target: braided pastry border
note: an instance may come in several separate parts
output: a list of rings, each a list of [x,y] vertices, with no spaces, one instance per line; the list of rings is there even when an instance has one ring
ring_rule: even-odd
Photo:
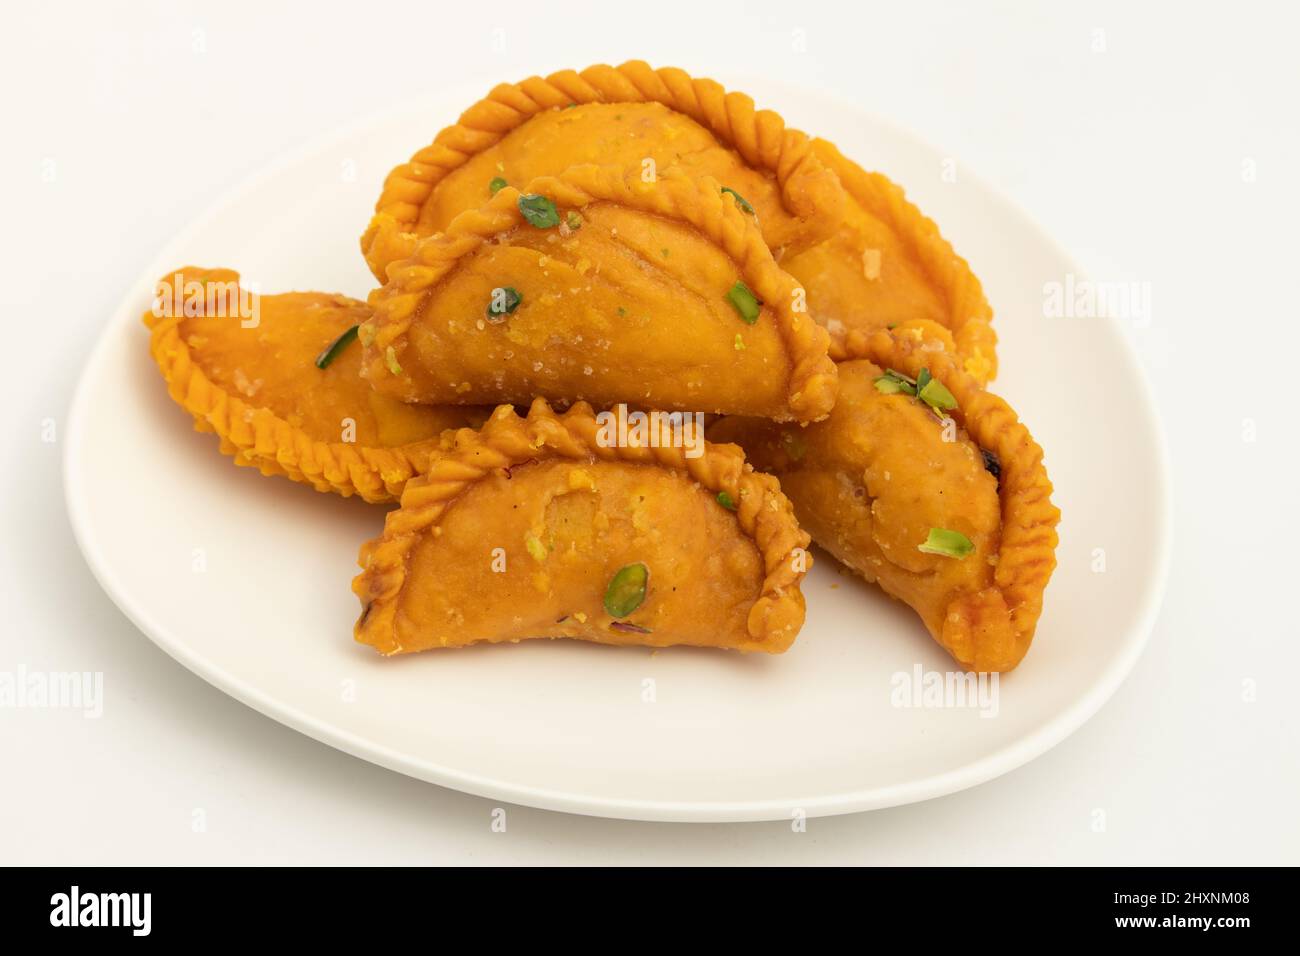
[[[883,330],[850,333],[844,341],[845,360],[866,359],[883,368],[892,367],[914,378],[925,365],[959,402],[954,414],[980,447],[995,452],[1000,463],[1001,540],[992,588],[958,596],[947,607],[941,642],[960,663],[975,670],[1008,670],[1022,659],[1032,640],[1042,608],[1044,592],[1055,568],[1060,511],[1050,500],[1052,485],[1043,463],[1043,451],[1006,401],[986,391],[948,352],[932,348],[941,335],[927,337],[925,327],[934,324],[920,321],[896,334]],[[989,659],[981,650],[981,636],[993,638],[1005,627],[1013,638],[1013,656]]]
[[[963,357],[963,369],[982,386],[995,378],[997,370],[996,350],[997,336],[992,326],[993,313],[980,282],[967,263],[941,234],[938,225],[907,199],[903,189],[882,174],[868,171],[843,155],[834,144],[820,138],[813,141],[814,148],[825,165],[836,173],[850,196],[869,213],[885,222],[917,255],[927,275],[943,289],[949,307],[948,328],[952,333],[958,354]],[[845,345],[840,341],[834,341],[830,352],[837,362],[846,360]]]
[[[566,70],[512,84],[499,84],[462,114],[457,123],[440,131],[431,143],[388,174],[371,221],[361,239],[361,248],[375,278],[384,283],[388,264],[409,257],[421,237],[415,230],[422,209],[443,178],[539,113],[573,104],[656,102],[692,118],[738,152],[748,165],[775,174],[786,210],[798,217],[825,215],[847,196],[890,226],[914,249],[928,275],[943,287],[949,299],[949,320],[967,371],[983,385],[996,377],[996,334],[991,326],[992,311],[978,279],[940,232],[937,225],[906,199],[902,189],[882,174],[867,171],[840,153],[834,144],[786,126],[781,115],[769,110],[755,110],[753,99],[704,77],[697,79],[674,67],[655,69],[635,59],[616,67],[598,63],[579,72]],[[832,358],[843,360],[839,341],[831,346]]]
[[[704,454],[690,459],[682,447],[603,447],[597,439],[600,426],[590,405],[580,401],[560,416],[541,398],[535,400],[524,419],[509,405],[499,406],[481,430],[463,429],[457,433],[455,450],[433,462],[427,474],[407,482],[399,508],[387,514],[383,535],[363,545],[358,558],[363,571],[353,579],[352,588],[364,607],[354,629],[355,639],[389,655],[402,652],[395,625],[398,599],[406,581],[410,555],[420,537],[436,526],[448,508],[475,483],[494,470],[528,462],[561,459],[622,462],[651,465],[681,472],[711,492],[728,492],[736,504],[736,517],[743,532],[753,539],[764,561],[765,576],[759,596],[747,617],[749,640],[737,649],[781,653],[790,646],[803,623],[805,608],[799,585],[813,559],[807,552],[811,538],[796,524],[792,506],[773,477],[753,470],[737,446],[705,443]],[[805,571],[794,571],[795,549],[803,550]]]
[[[756,110],[752,98],[740,92],[729,92],[713,79],[693,78],[678,68],[655,69],[636,59],[615,67],[598,63],[579,72],[564,69],[545,78],[534,76],[514,84],[500,84],[462,114],[457,123],[440,131],[432,142],[388,174],[371,223],[360,241],[363,252],[376,278],[383,283],[388,263],[408,256],[417,237],[413,231],[422,209],[440,181],[475,155],[488,149],[513,130],[545,110],[592,103],[659,103],[696,121],[737,152],[752,167],[773,172],[781,189],[783,203],[792,215],[805,217],[834,207],[834,198],[843,192],[811,148],[810,138],[803,132],[787,128],[781,116],[771,110]]]
[[[394,448],[375,448],[346,443],[327,443],[312,438],[265,407],[250,405],[207,377],[178,330],[183,316],[156,317],[150,309],[142,317],[150,332],[150,350],[167,385],[170,397],[193,417],[196,430],[215,433],[220,440],[220,452],[233,458],[236,465],[258,468],[264,476],[281,475],[324,492],[333,492],[346,497],[356,494],[370,503],[389,503],[398,500],[408,479],[420,473],[417,461],[430,457],[440,448],[440,438],[432,438]],[[175,271],[199,278],[223,272],[238,281],[238,272],[187,267]]]
[[[546,194],[559,207],[579,208],[602,200],[689,223],[737,262],[745,282],[776,315],[778,330],[791,364],[787,404],[800,421],[818,420],[830,413],[839,389],[834,365],[828,354],[830,335],[807,314],[794,311],[794,294],[800,284],[776,263],[752,218],[722,193],[720,184],[710,176],[695,180],[675,168],[661,172],[654,183],[642,183],[639,170],[587,165],[572,167],[559,176],[537,177],[522,192]],[[517,204],[522,191],[507,185],[482,207],[459,214],[445,231],[420,241],[410,258],[389,265],[387,283],[371,294],[373,338],[365,345],[367,373],[372,382],[393,374],[386,361],[387,349],[392,346],[399,363],[412,319],[434,287],[453,270],[458,261],[524,221]]]

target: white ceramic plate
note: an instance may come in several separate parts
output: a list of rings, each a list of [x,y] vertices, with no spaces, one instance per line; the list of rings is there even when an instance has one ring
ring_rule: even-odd
[[[678,649],[658,652],[549,641],[384,660],[350,637],[358,606],[349,589],[359,543],[381,530],[384,510],[232,466],[167,398],[139,319],[156,278],[180,263],[234,267],[267,292],[317,288],[365,297],[371,283],[356,244],[384,175],[489,86],[453,89],[301,152],[246,184],[169,245],[110,319],[80,381],[68,429],[65,477],[70,520],[91,569],[113,600],[144,633],[195,673],[268,716],[359,757],[425,780],[505,801],[597,815],[683,821],[761,820],[856,811],[922,800],[976,784],[1023,764],[1064,738],[1098,709],[1133,665],[1153,621],[1163,583],[1168,543],[1166,474],[1160,434],[1143,380],[1120,332],[1109,319],[1044,319],[1044,285],[1079,271],[1022,213],[962,172],[947,182],[941,153],[842,102],[751,81],[739,84],[800,128],[820,131],[865,164],[894,176],[972,263],[995,306],[1002,372],[995,387],[1020,411],[1045,449],[1063,516],[1059,560],[1035,643],[1022,666],[1000,682],[996,717],[978,709],[894,707],[894,674],[951,667],[911,613],[821,559],[807,581],[808,623],[792,650],[780,658]],[[1105,572],[1095,572],[1096,549],[1105,549]]]

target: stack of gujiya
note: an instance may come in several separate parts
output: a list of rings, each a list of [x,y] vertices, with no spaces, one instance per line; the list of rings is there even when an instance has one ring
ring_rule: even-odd
[[[972,271],[897,186],[714,82],[633,61],[498,86],[387,178],[361,247],[379,285],[364,302],[322,292],[263,296],[255,328],[193,308],[147,314],[152,350],[174,399],[241,464],[371,502],[396,502],[379,537],[361,547],[356,638],[386,654],[542,637],[655,646],[682,644],[782,653],[802,627],[809,540],[916,611],[930,633],[963,668],[998,671],[1014,668],[1030,645],[1055,560],[1057,515],[1039,447],[1006,403],[984,389],[997,370],[990,308]],[[708,440],[658,442],[651,434],[611,441],[600,410],[709,414]],[[164,282],[234,285],[235,272],[182,268]],[[693,416],[650,416],[688,431]]]

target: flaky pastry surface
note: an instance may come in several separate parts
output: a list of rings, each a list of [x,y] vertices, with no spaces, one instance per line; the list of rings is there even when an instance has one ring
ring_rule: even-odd
[[[507,185],[479,209],[461,213],[444,231],[421,241],[410,258],[388,266],[388,283],[369,297],[375,318],[363,331],[368,381],[378,390],[406,402],[526,404],[536,397],[710,412],[733,412],[807,421],[826,416],[834,402],[836,372],[827,354],[828,335],[805,311],[802,290],[775,262],[751,218],[711,178],[697,181],[677,170],[661,171],[653,182],[644,182],[638,168],[582,166],[529,182],[522,193]],[[537,229],[519,208],[522,196],[539,196],[554,204],[560,225]],[[747,321],[727,297],[739,282],[759,300],[755,314]],[[495,293],[507,288],[520,299],[507,315],[488,315]]]
[[[840,364],[842,397],[828,420],[802,429],[754,419],[727,418],[711,428],[711,438],[741,443],[754,466],[775,474],[814,540],[855,571],[915,609],[934,638],[965,668],[1000,672],[1014,667],[1028,650],[1042,606],[1043,594],[1054,568],[1059,512],[1050,501],[1052,487],[1043,465],[1041,449],[1005,401],[983,390],[945,346],[946,333],[920,320],[896,330],[854,336],[845,342],[852,357]],[[890,368],[916,378],[924,367],[958,400],[949,426],[917,399],[904,394],[882,394],[874,383]],[[921,551],[931,529],[959,532],[972,544],[972,551],[961,558]]]
[[[674,164],[696,178],[709,175],[743,195],[754,207],[758,224],[779,262],[807,288],[814,318],[831,330],[833,357],[843,357],[842,336],[922,317],[951,328],[965,369],[983,385],[997,374],[991,310],[977,278],[932,222],[884,175],[864,170],[829,143],[788,127],[776,112],[756,109],[751,97],[674,68],[654,69],[639,60],[617,66],[600,65],[499,85],[388,176],[361,246],[375,276],[384,282],[388,263],[409,257],[419,239],[445,228],[459,212],[476,207],[495,176],[517,187],[538,175],[559,174],[573,164]]]
[[[150,348],[173,400],[193,416],[196,429],[218,435],[221,451],[240,465],[256,467],[265,475],[282,475],[323,490],[380,503],[396,500],[407,480],[427,468],[429,458],[440,450],[443,431],[482,421],[488,412],[477,408],[411,407],[374,392],[360,377],[361,347],[353,342],[324,369],[316,368],[315,359],[346,331],[370,318],[367,304],[330,293],[307,292],[259,296],[256,326],[252,317],[201,313],[217,310],[170,308],[161,316],[152,309],[142,317],[151,331]],[[238,289],[239,274],[233,270],[184,267],[159,280],[168,286]]]
[[[538,399],[525,419],[503,405],[482,429],[458,432],[455,451],[435,461],[427,475],[407,483],[400,508],[389,513],[382,536],[361,548],[361,572],[352,585],[364,608],[355,628],[356,639],[386,654],[543,637],[565,637],[611,644],[690,645],[779,653],[788,648],[804,621],[804,599],[798,587],[808,565],[807,539],[774,478],[752,471],[736,446],[709,445],[694,459],[681,447],[604,447],[596,415],[582,402],[560,416]],[[614,617],[602,600],[615,573],[632,564],[644,564],[649,579],[643,602],[627,615]]]

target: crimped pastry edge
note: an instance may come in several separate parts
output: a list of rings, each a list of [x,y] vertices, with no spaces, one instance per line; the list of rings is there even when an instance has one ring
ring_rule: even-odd
[[[803,623],[805,608],[799,585],[813,559],[807,552],[811,539],[796,523],[792,506],[773,477],[753,470],[738,446],[705,443],[704,453],[688,459],[685,447],[603,447],[596,438],[601,427],[590,405],[581,401],[559,416],[539,397],[522,419],[510,405],[499,406],[480,430],[458,430],[455,450],[435,460],[426,474],[407,482],[399,508],[388,513],[381,536],[362,545],[358,559],[363,571],[353,579],[352,589],[364,606],[353,632],[356,639],[388,655],[404,650],[396,637],[395,619],[411,553],[421,537],[437,525],[445,511],[474,484],[494,470],[528,462],[562,459],[649,464],[682,472],[711,492],[728,492],[736,505],[735,516],[743,532],[753,539],[764,561],[765,575],[760,593],[747,617],[748,642],[736,649],[780,654],[790,646]],[[796,571],[796,551],[802,552],[802,570]]]
[[[602,64],[496,86],[425,147],[388,173],[372,219],[360,243],[373,274],[383,283],[389,263],[409,257],[420,237],[415,231],[420,213],[439,183],[451,172],[541,112],[579,103],[657,102],[696,121],[738,152],[749,165],[775,174],[788,212],[795,216],[828,215],[845,196],[887,222],[915,251],[929,276],[943,287],[949,301],[949,320],[965,370],[983,385],[996,378],[996,334],[992,326],[992,311],[977,277],[942,235],[936,223],[905,198],[904,190],[881,173],[869,172],[842,154],[833,143],[786,126],[781,116],[770,110],[756,110],[751,97],[706,78],[694,78],[676,67],[653,68],[644,61],[633,60],[616,67]],[[832,359],[843,360],[843,344],[836,336],[831,345]]]
[[[166,383],[170,397],[193,417],[196,430],[215,433],[220,441],[220,452],[233,458],[237,465],[258,468],[264,476],[279,475],[310,485],[320,492],[332,492],[347,497],[354,494],[371,503],[390,503],[398,499],[408,479],[418,474],[417,460],[437,453],[441,438],[432,438],[393,448],[377,448],[315,440],[265,407],[250,404],[211,380],[195,361],[192,351],[178,330],[184,316],[157,317],[150,309],[142,317],[150,332],[150,351]],[[221,274],[223,281],[239,281],[238,271],[187,266],[174,271],[199,279]]]
[[[1001,468],[998,490],[1002,518],[1001,535],[993,586],[974,593],[961,594],[948,604],[940,642],[962,665],[974,670],[1005,671],[1017,665],[1029,648],[1041,613],[1044,593],[1055,567],[1060,511],[1050,500],[1052,486],[1043,463],[1043,451],[1006,401],[984,389],[942,345],[943,337],[931,322],[915,321],[896,331],[855,332],[844,338],[844,360],[866,359],[883,368],[892,367],[915,378],[923,366],[953,394],[959,404],[954,414],[979,446],[997,454]],[[1011,636],[1012,654],[991,656],[982,644],[997,645],[996,636]]]
[[[997,371],[996,347],[997,335],[992,326],[993,313],[982,286],[965,259],[957,254],[936,223],[906,198],[904,190],[881,173],[869,172],[842,154],[834,144],[819,138],[812,143],[823,163],[835,172],[851,198],[871,214],[882,220],[916,252],[928,277],[943,288],[949,307],[947,327],[951,332],[965,371],[983,386],[994,379]],[[843,335],[832,338],[831,354],[838,362],[847,358]]]
[[[537,177],[520,190],[507,185],[481,207],[458,214],[445,231],[420,240],[409,258],[389,265],[387,284],[371,293],[373,339],[365,345],[369,375],[375,378],[391,374],[385,358],[391,346],[400,365],[403,346],[411,321],[427,295],[465,257],[524,220],[517,203],[521,195],[541,193],[561,207],[580,208],[594,202],[606,201],[689,223],[736,261],[747,285],[773,310],[791,367],[787,400],[794,417],[801,421],[819,420],[831,412],[838,390],[836,371],[828,353],[830,335],[807,314],[794,311],[795,291],[802,286],[775,262],[758,228],[711,176],[694,179],[677,169],[662,170],[653,183],[642,182],[639,168],[584,165],[569,168],[562,175]]]
[[[616,67],[598,63],[579,72],[563,69],[544,78],[535,76],[513,84],[499,84],[461,115],[458,122],[440,131],[433,141],[387,175],[373,218],[361,240],[361,247],[375,277],[383,282],[388,263],[408,256],[418,236],[413,231],[424,205],[443,178],[539,113],[571,105],[655,102],[688,116],[738,152],[749,166],[774,173],[781,190],[783,203],[792,215],[805,216],[829,210],[843,191],[812,150],[809,136],[786,126],[781,116],[770,110],[758,110],[748,95],[727,90],[714,80],[694,77],[674,67],[655,69],[643,61],[633,60]]]

